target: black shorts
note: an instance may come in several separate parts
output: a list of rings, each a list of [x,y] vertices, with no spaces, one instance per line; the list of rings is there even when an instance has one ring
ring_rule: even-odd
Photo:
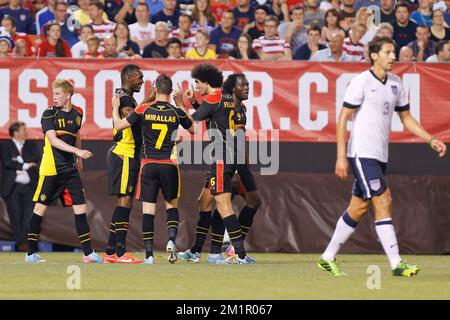
[[[355,196],[366,200],[375,196],[379,196],[387,190],[387,184],[384,178],[384,174],[386,170],[387,164],[379,161],[375,159],[354,157],[356,158],[349,158],[349,160],[355,179],[353,186],[352,193]]]
[[[252,173],[250,170],[248,165],[244,164],[239,164],[237,167],[237,171],[239,175],[241,181],[241,185],[238,190],[242,190],[242,186],[243,186],[245,192],[252,192],[257,191],[257,187]],[[242,191],[237,192],[242,194]]]
[[[144,159],[141,161],[141,165],[136,192],[136,199],[145,202],[156,203],[159,189],[161,189],[165,200],[169,201],[180,197],[180,190],[181,186],[179,168],[172,160],[154,160]]]
[[[73,168],[65,171],[54,176],[48,176],[40,175],[38,184],[32,201],[47,205],[56,205],[59,197],[64,207],[85,204],[85,198],[84,189],[77,169]]]
[[[218,161],[210,166],[209,177],[209,186],[211,194],[226,193],[232,193],[232,179],[237,169],[237,164],[226,164],[220,160],[216,160]]]
[[[139,159],[135,157],[136,158],[131,158],[126,156],[118,155],[112,152],[114,146],[108,151],[107,160],[107,167],[108,181],[109,191],[110,195],[129,195],[133,196],[135,191],[136,184],[139,171]]]

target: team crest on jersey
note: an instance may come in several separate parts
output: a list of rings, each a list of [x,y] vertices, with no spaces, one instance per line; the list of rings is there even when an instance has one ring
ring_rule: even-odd
[[[130,194],[133,190],[133,186],[130,186],[129,189]]]
[[[76,121],[77,125],[80,126],[81,124],[81,117],[79,116],[77,116]]]
[[[391,88],[394,95],[397,95],[398,93],[398,87],[395,85],[391,85]]]
[[[41,201],[45,201],[46,199],[46,195],[44,194],[43,193],[40,197]]]
[[[381,184],[380,179],[369,180],[370,187],[373,191],[377,191],[381,188]]]

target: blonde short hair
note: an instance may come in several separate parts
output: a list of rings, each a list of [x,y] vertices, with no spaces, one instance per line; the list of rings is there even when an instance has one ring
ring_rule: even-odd
[[[74,85],[69,80],[65,79],[57,79],[53,81],[52,86],[54,88],[60,88],[64,91],[62,92],[69,93],[71,97],[74,93]]]

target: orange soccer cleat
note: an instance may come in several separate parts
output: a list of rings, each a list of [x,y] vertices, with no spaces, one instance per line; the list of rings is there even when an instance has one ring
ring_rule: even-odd
[[[117,255],[115,254],[109,255],[105,253],[104,253],[102,257],[102,262],[105,263],[114,263],[117,258]]]
[[[144,261],[142,260],[137,258],[130,254],[131,253],[126,252],[123,256],[119,257],[116,257],[114,263],[121,264],[140,264]]]

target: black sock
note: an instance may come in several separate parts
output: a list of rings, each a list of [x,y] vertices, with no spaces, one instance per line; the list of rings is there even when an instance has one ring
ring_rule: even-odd
[[[146,258],[153,256],[153,250],[154,228],[154,215],[148,214],[143,214],[143,222],[142,227],[143,233],[144,247],[145,245]]]
[[[195,242],[191,250],[192,253],[201,253],[203,246],[207,236],[207,234],[211,224],[211,211],[201,211],[203,212],[199,212],[199,219],[197,223],[196,230],[196,237]]]
[[[256,213],[257,209],[254,209],[247,206],[245,206],[241,211],[239,215],[239,221],[242,232],[242,237],[245,241],[245,238],[250,229],[253,222],[254,217]]]
[[[83,214],[76,214],[74,215],[75,219],[75,224],[79,239],[85,256],[87,256],[93,252],[93,250],[91,246],[90,235],[90,231],[89,226],[87,222],[87,218],[85,213]]]
[[[245,258],[246,254],[246,252],[244,246],[244,240],[242,239],[242,235],[238,219],[234,214],[232,215],[227,217],[223,219],[223,222],[228,232],[231,241],[235,249],[235,251],[241,259]]]
[[[211,248],[210,253],[213,254],[220,254],[222,250],[223,239],[225,230],[225,226],[221,217],[217,209],[215,209],[212,215],[211,222]]]
[[[179,216],[178,209],[176,208],[170,208],[172,209],[167,209],[167,222],[168,238],[175,243],[176,236],[177,236],[179,220]]]
[[[114,212],[112,218],[110,225],[110,229],[108,242],[107,247],[105,251],[107,255],[112,255],[116,253],[116,236],[115,223],[117,219],[117,208],[119,207],[116,207]]]
[[[118,206],[116,209],[117,215],[117,219],[115,223],[116,237],[116,253],[119,258],[124,255],[126,251],[126,238],[128,230],[129,224],[129,217],[131,209],[130,208]]]
[[[41,230],[41,225],[43,218],[43,217],[38,215],[34,212],[30,220],[28,233],[27,237],[29,249],[28,247],[28,255],[38,252],[38,245],[39,237]]]

